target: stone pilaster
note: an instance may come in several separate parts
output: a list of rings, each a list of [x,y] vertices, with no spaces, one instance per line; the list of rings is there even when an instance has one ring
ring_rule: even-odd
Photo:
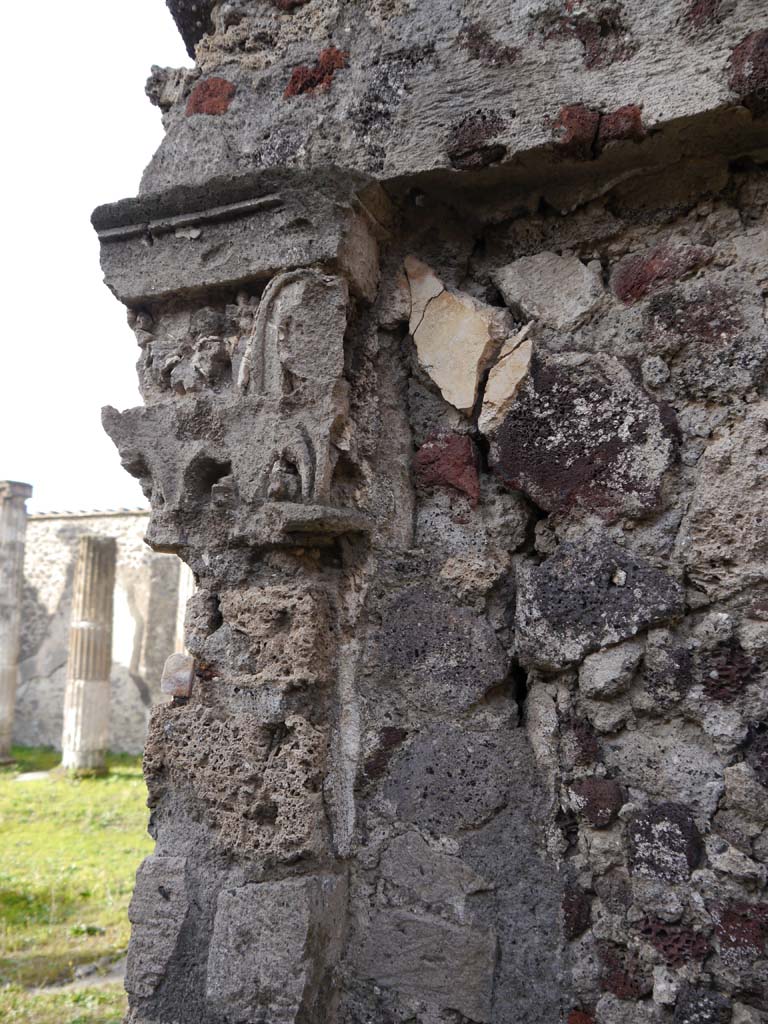
[[[26,530],[26,512],[25,503],[32,493],[32,487],[25,483],[5,481],[0,483],[0,763],[10,757],[18,673],[19,635],[21,612],[21,594],[23,575],[24,546]]]
[[[77,771],[104,770],[109,728],[110,684],[114,581],[116,560],[116,541],[112,538],[88,535],[80,538],[73,596],[62,743],[62,767]]]

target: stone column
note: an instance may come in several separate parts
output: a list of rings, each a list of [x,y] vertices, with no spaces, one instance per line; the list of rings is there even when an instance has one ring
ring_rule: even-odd
[[[73,594],[62,743],[62,767],[77,771],[105,771],[109,726],[113,603],[116,557],[116,541],[112,538],[87,535],[80,538]]]
[[[28,484],[10,481],[0,482],[0,764],[10,760],[18,671],[18,664],[24,548],[26,528],[26,513],[25,502],[32,494],[32,487]]]
[[[178,593],[175,647],[175,653],[186,653],[185,628],[185,621],[187,605],[189,600],[195,592],[196,588],[193,572],[184,561],[179,560],[179,570]]]

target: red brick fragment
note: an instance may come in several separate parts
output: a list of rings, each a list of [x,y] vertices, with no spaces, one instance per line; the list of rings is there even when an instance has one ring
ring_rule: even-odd
[[[609,142],[620,141],[640,141],[645,137],[646,132],[642,122],[642,112],[640,106],[633,104],[629,104],[603,115],[600,119],[597,137],[597,143],[599,150]]]
[[[691,962],[702,962],[711,951],[707,937],[701,933],[683,925],[667,923],[657,918],[646,918],[640,929],[641,933],[656,950],[662,955],[669,966],[679,968]]]
[[[768,113],[768,28],[749,33],[733,50],[729,64],[729,86],[736,94],[742,104],[750,109],[757,117]]]
[[[299,66],[294,69],[284,92],[284,99],[306,94],[312,94],[318,91],[326,91],[330,89],[335,72],[345,67],[348,54],[332,46],[321,51],[314,66]]]
[[[219,77],[211,77],[198,83],[189,96],[186,108],[186,117],[195,114],[218,115],[226,113],[236,92],[236,86],[227,80]]]
[[[600,113],[581,104],[576,104],[562,107],[554,126],[554,131],[559,151],[562,155],[578,160],[590,160],[594,158],[598,130],[600,119]]]
[[[649,252],[626,257],[620,261],[614,269],[611,276],[611,287],[615,295],[626,305],[630,305],[638,301],[664,283],[684,277],[699,267],[711,261],[713,253],[709,250],[699,246],[679,245],[677,246],[661,246]]]
[[[580,1010],[574,1010],[569,1013],[567,1024],[594,1024],[594,1018],[588,1014]]]
[[[468,496],[473,507],[478,504],[480,493],[477,453],[472,439],[465,435],[453,434],[438,434],[432,436],[423,444],[414,457],[414,467],[417,483],[424,487],[445,486],[452,488]]]

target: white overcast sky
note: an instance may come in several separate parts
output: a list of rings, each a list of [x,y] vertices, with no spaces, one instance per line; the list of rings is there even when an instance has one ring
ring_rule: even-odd
[[[0,351],[0,478],[29,482],[35,488],[30,511],[89,509],[145,505],[138,484],[121,469],[116,449],[100,427],[100,408],[108,403],[121,409],[140,404],[134,367],[139,352],[122,307],[102,283],[97,241],[88,220],[95,205],[136,194],[142,171],[162,138],[160,114],[143,93],[151,65],[191,65],[164,0],[74,0],[39,0],[36,4],[12,3],[4,7],[4,156],[2,164],[3,316]]]

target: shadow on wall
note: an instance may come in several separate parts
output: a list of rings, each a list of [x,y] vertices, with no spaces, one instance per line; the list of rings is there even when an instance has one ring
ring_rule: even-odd
[[[118,549],[113,628],[110,750],[138,754],[143,749],[150,708],[161,699],[160,679],[165,659],[176,649],[180,574],[182,564],[176,556],[154,554],[143,542],[148,518],[144,510],[115,513],[46,514],[29,517],[24,568],[19,679],[14,729],[14,744],[60,748],[73,582],[78,540],[84,533],[116,537]]]

